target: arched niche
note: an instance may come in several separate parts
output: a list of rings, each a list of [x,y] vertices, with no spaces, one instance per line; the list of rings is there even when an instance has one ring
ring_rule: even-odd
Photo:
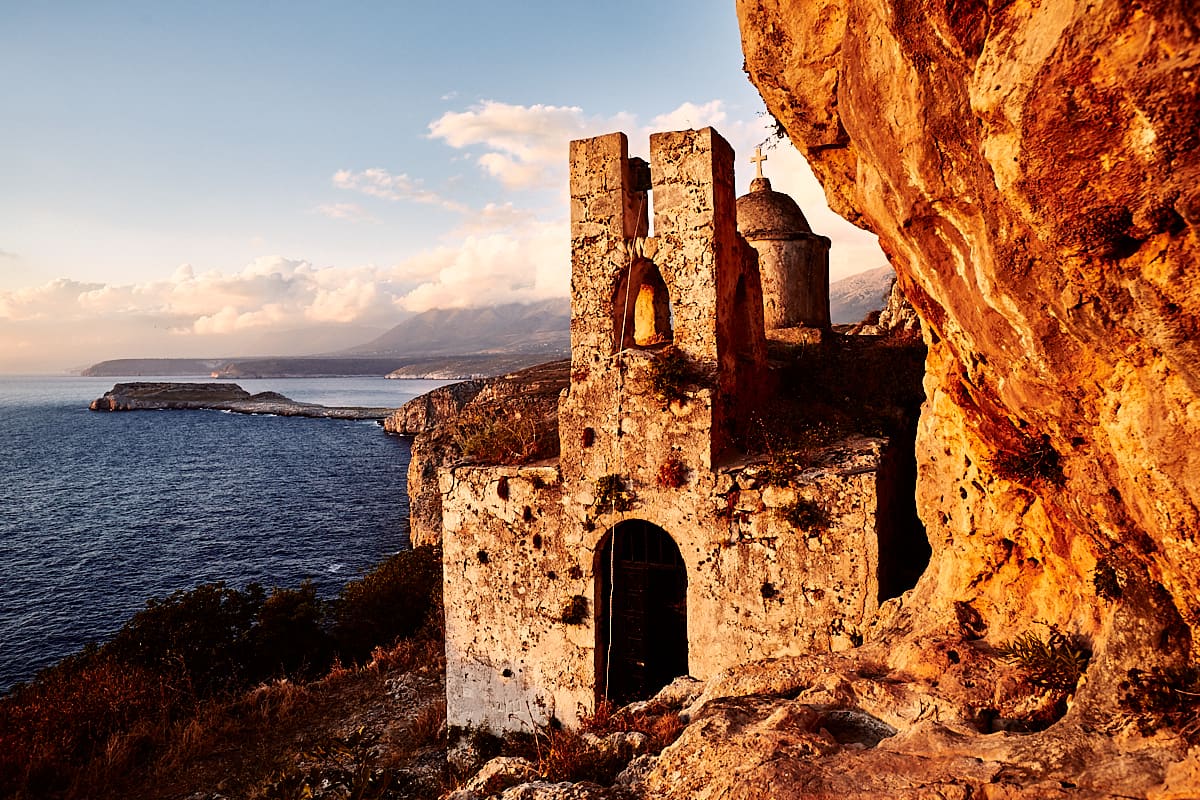
[[[614,339],[617,343],[617,350],[653,347],[673,342],[672,312],[670,293],[656,265],[648,259],[637,258],[622,275],[618,281],[613,300]]]
[[[597,557],[596,570],[597,648],[597,700],[607,699],[617,705],[651,697],[675,678],[688,673],[687,592],[687,570],[678,547],[670,535],[660,527],[646,521],[637,519],[621,521],[607,533]]]

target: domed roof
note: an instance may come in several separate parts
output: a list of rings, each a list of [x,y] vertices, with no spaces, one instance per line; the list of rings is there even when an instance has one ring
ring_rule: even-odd
[[[802,233],[812,233],[811,228],[799,206],[789,195],[771,190],[769,178],[754,178],[751,183],[750,192],[736,200],[737,228],[746,239],[785,237]]]

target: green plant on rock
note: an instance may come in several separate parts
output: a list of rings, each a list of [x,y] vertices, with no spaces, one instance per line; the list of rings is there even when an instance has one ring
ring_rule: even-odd
[[[601,512],[612,510],[623,512],[631,509],[635,494],[626,489],[624,479],[618,474],[608,474],[598,478],[595,484],[593,507],[596,511]]]
[[[997,648],[999,658],[1022,669],[1031,683],[1052,689],[1064,691],[1074,690],[1090,661],[1090,653],[1055,628],[1051,628],[1049,633],[1044,639],[1029,630]]]
[[[650,382],[654,392],[665,400],[683,402],[688,398],[688,387],[697,381],[697,373],[690,360],[677,347],[669,346],[660,351],[650,367]]]

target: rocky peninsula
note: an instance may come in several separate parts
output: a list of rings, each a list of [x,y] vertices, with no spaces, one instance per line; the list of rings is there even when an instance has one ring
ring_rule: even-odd
[[[356,420],[383,420],[393,412],[393,408],[375,407],[334,407],[295,401],[275,392],[250,393],[234,383],[218,383],[132,382],[119,384],[89,405],[91,411],[183,410],[217,410],[237,413]]]

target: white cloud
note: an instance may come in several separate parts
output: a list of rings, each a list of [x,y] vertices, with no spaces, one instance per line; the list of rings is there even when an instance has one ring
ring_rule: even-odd
[[[331,219],[336,219],[360,222],[379,223],[377,219],[359,205],[355,203],[328,203],[316,206],[316,212]]]
[[[488,100],[461,112],[447,112],[429,125],[430,137],[442,140],[455,149],[484,149],[475,159],[485,172],[512,189],[559,188],[566,173],[569,141],[629,127],[633,124],[633,118],[625,113],[607,117],[587,116],[580,107],[543,105],[523,106]]]
[[[437,194],[422,187],[421,181],[402,173],[393,175],[385,169],[376,167],[356,172],[348,170],[338,170],[332,177],[332,184],[338,188],[357,191],[370,196],[395,201],[403,200],[420,203],[440,206],[449,210],[458,211],[466,210],[461,204],[446,199]]]
[[[17,254],[6,250],[0,249],[0,258],[7,259],[14,259],[18,258]]]
[[[470,307],[512,302],[526,302],[566,296],[569,290],[570,270],[569,233],[565,220],[547,221],[531,219],[517,227],[503,227],[493,231],[468,234],[457,246],[440,249],[425,266],[430,269],[428,279],[399,299],[403,307],[415,312],[436,308]]]
[[[698,129],[711,126],[718,127],[726,120],[727,116],[722,107],[724,102],[718,100],[713,100],[701,105],[688,102],[671,111],[653,118],[649,126],[650,131],[668,131],[692,129]]]

